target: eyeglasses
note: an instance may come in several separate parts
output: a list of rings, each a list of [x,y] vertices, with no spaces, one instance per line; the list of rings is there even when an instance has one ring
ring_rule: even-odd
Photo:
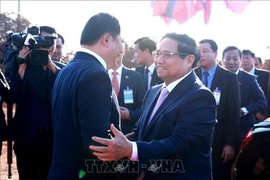
[[[154,58],[156,59],[160,57],[161,57],[166,60],[166,59],[170,59],[173,58],[174,55],[177,55],[181,57],[179,58],[183,58],[188,55],[190,54],[186,53],[176,53],[169,51],[163,51],[157,50],[153,52]]]

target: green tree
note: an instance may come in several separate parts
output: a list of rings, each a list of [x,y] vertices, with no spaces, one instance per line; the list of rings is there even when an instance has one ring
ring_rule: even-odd
[[[14,32],[20,32],[26,29],[26,27],[28,27],[30,23],[26,18],[19,14],[15,13],[11,13],[3,12],[5,13],[0,13],[0,42],[5,41],[7,36],[6,32],[10,30]]]

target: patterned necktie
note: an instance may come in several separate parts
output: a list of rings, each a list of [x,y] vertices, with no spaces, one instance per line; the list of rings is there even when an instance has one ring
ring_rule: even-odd
[[[114,70],[112,73],[113,77],[112,78],[112,82],[115,92],[115,93],[118,98],[119,90],[119,82],[118,84],[117,76],[118,72]]]
[[[144,88],[146,92],[148,89],[148,76],[149,70],[150,69],[146,68],[144,70],[144,78],[143,80],[144,84]]]
[[[207,88],[208,86],[208,79],[209,73],[207,72],[203,72],[204,79],[203,83]]]
[[[158,100],[151,114],[150,118],[148,122],[148,126],[149,125],[154,115],[158,109],[165,99],[169,93],[169,91],[165,88],[167,87],[164,87],[161,92],[159,96]]]

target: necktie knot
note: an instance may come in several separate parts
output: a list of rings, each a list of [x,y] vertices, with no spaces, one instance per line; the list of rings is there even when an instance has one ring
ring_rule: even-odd
[[[207,72],[203,72],[203,75],[206,77],[210,76],[209,75],[209,73]]]
[[[118,73],[118,72],[114,70],[112,73],[115,77]]]
[[[165,99],[165,98],[168,94],[169,92],[166,87],[164,87],[161,92],[160,97],[159,99]],[[162,101],[163,101],[164,100],[162,100]]]

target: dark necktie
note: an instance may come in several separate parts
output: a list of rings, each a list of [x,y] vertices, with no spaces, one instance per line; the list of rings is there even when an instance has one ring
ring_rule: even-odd
[[[203,83],[207,88],[208,86],[208,79],[209,73],[207,72],[203,72],[204,79]]]
[[[149,70],[150,69],[146,68],[144,70],[144,80],[143,78],[144,88],[146,92],[148,89],[148,76]]]

